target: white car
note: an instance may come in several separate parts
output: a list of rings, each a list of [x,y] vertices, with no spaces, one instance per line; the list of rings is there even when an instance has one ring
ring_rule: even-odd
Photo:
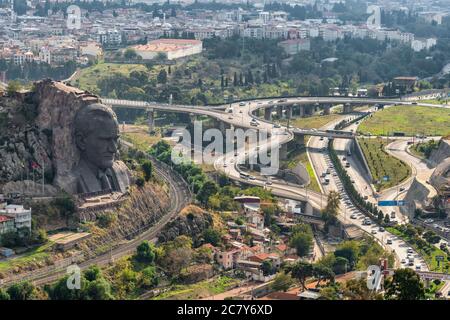
[[[355,214],[353,214],[349,217],[352,219],[357,219],[357,215]]]
[[[421,264],[420,266],[419,264],[415,266],[415,269],[419,271],[421,270]]]

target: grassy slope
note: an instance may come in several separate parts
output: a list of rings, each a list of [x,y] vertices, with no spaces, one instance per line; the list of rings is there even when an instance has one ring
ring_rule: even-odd
[[[299,161],[303,164],[308,172],[311,180],[311,183],[307,186],[311,189],[320,193],[320,189],[311,164],[307,156],[305,148],[292,152],[288,155],[289,159],[286,165],[289,168],[293,168]],[[331,122],[335,121],[341,115],[335,114],[329,114],[331,115],[317,116],[311,116],[311,117],[292,119],[291,125],[301,128],[318,128],[322,127]],[[309,137],[310,136],[306,136],[304,141],[308,141]]]
[[[20,268],[30,264],[43,262],[47,259],[50,258],[50,254],[46,250],[54,244],[52,242],[48,242],[48,243],[33,249],[19,256],[19,257],[0,262],[0,272],[6,272],[14,268]]]
[[[374,185],[378,191],[390,188],[398,184],[408,178],[411,174],[411,170],[409,166],[403,162],[387,153],[384,148],[389,142],[380,138],[374,139],[368,139],[360,138],[359,141],[361,147],[369,166],[371,172],[374,179],[381,182]],[[383,181],[383,176],[390,176],[390,181]]]
[[[369,132],[374,135],[392,134],[392,132],[403,132],[407,135],[414,135],[420,133],[427,135],[450,135],[450,110],[448,109],[430,107],[416,106],[394,106],[377,112],[370,118],[362,122],[358,129],[359,132],[364,133]]]
[[[180,88],[183,93],[186,97],[186,103],[194,96],[201,93],[207,97],[209,103],[224,103],[224,96],[235,95],[238,99],[243,98],[278,96],[284,94],[295,94],[295,88],[290,81],[277,81],[274,83],[263,83],[246,87],[233,86],[233,76],[234,72],[243,72],[262,58],[260,57],[251,57],[250,60],[235,60],[231,59],[211,60],[202,55],[199,55],[191,57],[185,61],[181,61],[171,67],[172,73],[168,77],[168,85]],[[96,94],[100,94],[97,85],[97,81],[116,72],[126,75],[135,70],[141,70],[146,71],[147,69],[144,65],[136,64],[122,64],[106,63],[100,62],[100,63],[81,70],[76,78],[72,82],[73,85]],[[229,78],[230,76],[229,86],[223,90],[221,88],[221,78],[220,71],[222,67],[226,72]],[[168,69],[166,66],[154,65],[150,72],[150,79],[156,79],[157,75],[162,68]],[[203,88],[198,88],[198,79],[201,79],[203,83]],[[185,74],[184,71],[189,71],[190,75]],[[178,69],[182,73],[175,73]]]
[[[114,73],[118,73],[126,75],[133,71],[146,71],[147,69],[144,65],[134,64],[126,64],[104,63],[100,63],[84,69],[81,69],[77,77],[73,82],[74,85],[84,90],[87,90],[93,93],[98,94],[99,90],[97,86],[97,81],[103,77],[109,76]]]
[[[178,300],[193,299],[197,299],[208,296],[225,292],[238,282],[237,280],[223,276],[211,281],[207,280],[196,283],[189,285],[177,285],[173,286],[171,290],[164,293],[154,298],[156,300]]]

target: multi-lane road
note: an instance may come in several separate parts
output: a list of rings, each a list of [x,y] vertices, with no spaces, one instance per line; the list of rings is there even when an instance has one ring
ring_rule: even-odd
[[[244,162],[246,158],[251,158],[258,152],[263,152],[273,145],[281,145],[293,139],[291,130],[284,126],[276,126],[267,121],[258,120],[257,129],[271,131],[271,138],[257,145],[253,144],[247,145],[241,150],[233,151],[217,157],[214,163],[215,169],[224,172],[232,179],[254,185],[264,186],[272,191],[275,195],[298,200],[307,200],[314,208],[322,209],[326,203],[326,194],[333,189],[337,191],[342,195],[340,220],[347,224],[351,223],[370,235],[389,251],[395,254],[398,266],[409,257],[414,257],[415,262],[410,268],[416,268],[419,264],[421,270],[429,270],[421,257],[416,252],[408,253],[412,250],[404,241],[386,231],[381,230],[373,221],[370,225],[363,225],[364,214],[355,207],[346,193],[326,151],[327,138],[315,136],[308,143],[309,155],[317,176],[329,170],[329,184],[323,184],[323,179],[319,180],[324,194],[310,191],[301,186],[288,184],[278,180],[272,180],[272,184],[266,185],[267,179],[258,177],[246,178],[241,178],[240,171],[237,164]],[[243,105],[236,103],[231,105],[228,110],[228,121],[232,121],[236,127],[246,127],[255,117],[252,112],[261,107],[261,101],[257,102],[248,102]],[[371,194],[370,184],[365,178],[357,161],[352,159],[352,164],[349,174],[357,179],[358,189],[365,190],[367,194]],[[350,139],[335,139],[335,147],[338,153],[345,154],[349,147]],[[324,127],[322,131],[333,128],[336,123],[347,117],[355,117],[355,115],[342,116],[339,120]]]

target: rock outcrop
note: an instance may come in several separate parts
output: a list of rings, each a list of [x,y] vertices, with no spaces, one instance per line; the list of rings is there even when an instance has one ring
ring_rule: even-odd
[[[185,214],[179,216],[173,221],[166,225],[158,237],[158,240],[162,242],[171,241],[177,237],[181,235],[185,235],[191,237],[195,240],[197,238],[208,228],[213,225],[213,218],[209,213],[198,208],[191,208],[187,207],[185,210]]]
[[[432,152],[429,159],[431,163],[435,166],[436,166],[442,162],[447,158],[450,158],[450,139],[446,138],[448,139],[442,139],[439,143],[438,148]]]
[[[79,161],[79,155],[73,140],[73,120],[75,114],[81,107],[101,101],[98,97],[87,92],[66,85],[62,83],[49,80],[45,80],[35,83],[32,91],[23,93],[17,93],[13,96],[0,98],[0,186],[10,181],[27,180],[41,181],[44,174],[46,184],[52,184],[57,187],[63,184],[73,166]]]
[[[131,239],[157,223],[163,215],[167,214],[170,206],[170,200],[166,189],[162,186],[155,183],[148,183],[143,188],[135,189],[131,193],[129,198],[118,208],[111,210],[106,210],[97,212],[97,216],[106,215],[110,214],[116,217],[110,227],[104,228],[99,227],[91,223],[89,231],[93,234],[90,238],[84,241],[79,246],[85,254],[89,255],[90,253],[97,252],[102,249],[109,249],[109,246],[116,246],[120,240]]]

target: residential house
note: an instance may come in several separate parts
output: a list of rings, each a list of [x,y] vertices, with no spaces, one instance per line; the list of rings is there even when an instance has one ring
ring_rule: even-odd
[[[26,209],[21,205],[6,205],[3,210],[2,208],[0,211],[0,215],[8,216],[14,220],[14,227],[17,229],[26,228],[30,230],[31,230],[31,209]]]
[[[0,235],[2,235],[9,232],[13,232],[16,230],[14,226],[14,218],[8,217],[10,216],[0,215]]]

